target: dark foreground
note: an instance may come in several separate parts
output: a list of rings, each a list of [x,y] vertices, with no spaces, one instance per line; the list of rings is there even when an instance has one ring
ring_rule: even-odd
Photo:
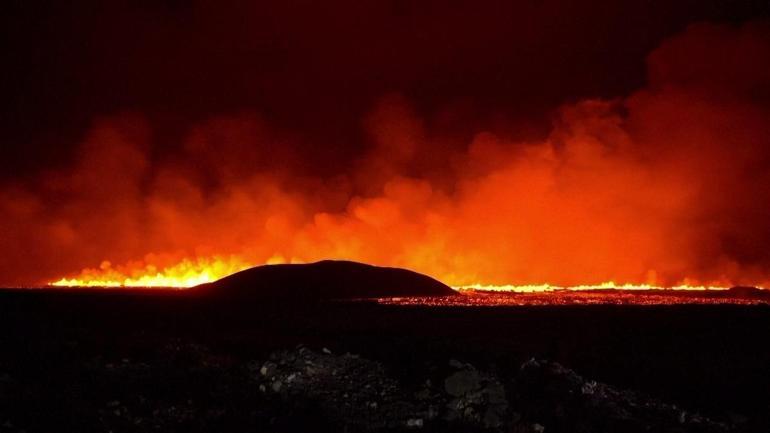
[[[162,431],[185,432],[212,431],[353,431],[376,427],[384,431],[540,431],[614,431],[638,428],[633,422],[627,426],[578,417],[613,417],[635,405],[649,405],[660,431],[770,431],[770,307],[726,305],[497,307],[488,308],[379,305],[367,302],[280,306],[190,297],[183,293],[0,291],[0,432],[100,431],[127,432]],[[488,407],[495,407],[494,419],[485,424]],[[672,414],[682,418],[681,424],[670,424]]]

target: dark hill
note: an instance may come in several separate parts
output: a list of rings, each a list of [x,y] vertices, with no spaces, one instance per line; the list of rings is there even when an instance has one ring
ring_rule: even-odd
[[[350,261],[334,261],[328,260],[309,264],[288,264],[259,266],[242,271],[208,284],[197,286],[195,290],[203,294],[215,297],[243,299],[290,300],[304,301],[313,300],[413,296],[443,296],[457,294],[450,287],[428,276],[404,269],[374,266]]]

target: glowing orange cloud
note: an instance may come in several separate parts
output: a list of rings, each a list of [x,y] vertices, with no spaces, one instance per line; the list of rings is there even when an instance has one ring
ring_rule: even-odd
[[[363,122],[371,148],[346,172],[324,177],[304,176],[301,158],[288,137],[251,113],[210,119],[191,130],[178,154],[152,157],[152,128],[140,115],[98,119],[84,140],[76,164],[27,185],[7,185],[0,189],[3,245],[25,246],[0,266],[0,277],[16,284],[186,286],[209,281],[250,266],[278,262],[309,262],[332,257],[410,268],[438,278],[453,286],[487,285],[594,286],[610,281],[640,286],[698,286],[763,285],[769,281],[770,197],[767,144],[770,140],[770,108],[752,93],[755,87],[770,84],[770,77],[757,73],[750,59],[770,58],[767,28],[753,25],[738,29],[700,25],[668,42],[649,57],[650,85],[621,100],[584,100],[561,107],[548,136],[523,143],[496,131],[479,131],[459,149],[447,146],[447,138],[401,96],[386,96]],[[716,53],[681,54],[711,38],[721,42]],[[267,162],[280,159],[282,168]],[[43,281],[24,280],[32,274]]]

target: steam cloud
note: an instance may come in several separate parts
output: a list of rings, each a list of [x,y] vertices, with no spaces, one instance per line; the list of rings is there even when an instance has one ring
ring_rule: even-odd
[[[33,181],[0,186],[0,241],[7,253],[0,265],[0,283],[16,285],[45,283],[90,267],[110,270],[162,269],[184,260],[220,260],[227,266],[339,258],[412,268],[454,284],[550,283],[568,285],[606,281],[629,282],[767,285],[770,279],[770,28],[766,23],[750,23],[738,28],[700,23],[664,43],[648,57],[648,85],[626,97],[613,100],[586,100],[561,106],[546,140],[523,141],[481,130],[459,150],[446,144],[451,138],[399,94],[385,95],[361,122],[370,149],[348,169],[329,176],[314,176],[297,137],[269,124],[253,112],[211,118],[190,129],[177,152],[156,157],[152,125],[139,114],[127,113],[96,119],[80,145],[75,164],[69,169],[43,173]]]

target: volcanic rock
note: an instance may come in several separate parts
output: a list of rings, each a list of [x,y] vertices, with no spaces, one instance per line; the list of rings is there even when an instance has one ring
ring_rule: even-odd
[[[444,388],[450,399],[446,405],[446,411],[445,418],[450,421],[461,420],[468,423],[482,425],[486,428],[498,428],[508,421],[508,403],[506,399],[506,392],[502,383],[493,375],[479,371],[469,364],[462,364],[452,360],[449,365],[460,368],[444,380]]]
[[[428,276],[404,269],[374,266],[350,261],[323,261],[309,264],[288,264],[260,266],[245,270],[211,283],[198,286],[194,290],[208,296],[224,298],[293,301],[304,302],[316,300],[415,296],[449,296],[457,294],[450,287]]]
[[[379,431],[383,429],[418,428],[423,426],[424,420],[433,416],[428,403],[414,404],[398,382],[387,375],[383,366],[378,362],[365,359],[351,354],[335,355],[323,352],[319,353],[301,346],[294,350],[275,352],[270,357],[252,377],[258,382],[261,391],[288,401],[306,400],[316,402],[326,417],[344,431]]]
[[[586,379],[555,362],[531,360],[523,364],[512,381],[503,381],[497,375],[457,361],[450,362],[452,369],[441,384],[432,385],[431,379],[422,381],[422,388],[415,393],[413,384],[404,383],[392,377],[380,362],[349,354],[339,355],[313,351],[301,346],[294,350],[275,352],[260,366],[254,366],[252,377],[263,395],[289,403],[300,401],[315,402],[322,417],[338,430],[354,432],[407,431],[417,429],[428,431],[497,432],[539,433],[546,432],[563,433],[642,432],[721,433],[731,431],[730,427],[672,405],[636,393]]]
[[[557,363],[548,361],[537,361],[533,359],[522,365],[512,388],[514,396],[512,403],[522,415],[522,419],[542,425],[549,432],[602,433],[621,432],[679,432],[712,433],[729,431],[728,427],[691,412],[685,411],[675,405],[667,404],[631,391],[618,389],[608,385],[584,379],[573,371]]]
[[[455,397],[462,396],[474,392],[480,388],[480,378],[478,373],[474,370],[467,369],[456,372],[445,380],[445,389],[447,393]]]

